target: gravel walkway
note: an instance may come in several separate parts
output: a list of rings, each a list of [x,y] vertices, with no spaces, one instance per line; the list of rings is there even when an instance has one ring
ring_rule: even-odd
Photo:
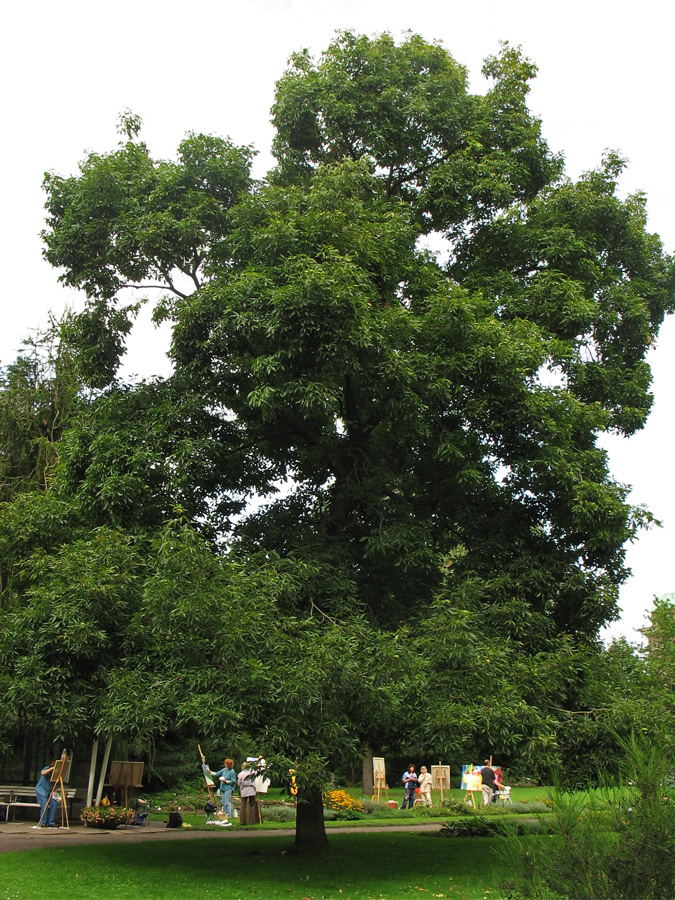
[[[108,831],[94,828],[86,828],[79,823],[68,829],[47,828],[35,829],[28,823],[20,822],[14,823],[0,823],[0,853],[15,852],[46,847],[65,847],[87,844],[122,844],[156,840],[219,839],[223,840],[281,836],[294,837],[294,829],[285,829],[245,831],[235,827],[229,828],[214,826],[212,831],[188,829],[167,829],[164,824],[152,823],[144,827],[120,828]],[[440,829],[440,823],[426,823],[418,825],[403,825],[375,827],[351,827],[327,829],[328,837],[335,833],[433,831]]]

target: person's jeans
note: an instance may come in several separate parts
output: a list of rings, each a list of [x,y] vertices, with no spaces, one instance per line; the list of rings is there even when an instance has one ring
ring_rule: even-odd
[[[223,812],[228,818],[231,817],[232,809],[232,789],[227,789],[221,792],[221,800],[222,804]]]
[[[410,788],[406,785],[404,789],[404,797],[401,809],[406,809],[406,803],[408,803],[408,808],[412,809],[414,805],[415,795],[415,791],[414,787]]]
[[[36,795],[40,808],[40,825],[54,825],[56,812],[57,803],[53,794],[50,801],[49,798],[49,792],[38,791],[36,787]],[[49,801],[48,821],[44,811]]]

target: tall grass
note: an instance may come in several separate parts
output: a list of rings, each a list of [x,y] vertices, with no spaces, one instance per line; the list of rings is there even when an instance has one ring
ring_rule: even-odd
[[[675,896],[675,792],[669,784],[668,776],[673,764],[665,753],[663,745],[633,736],[623,743],[625,758],[623,781],[619,786],[585,794],[574,794],[555,788],[550,792],[554,834],[550,837],[534,838],[524,841],[512,837],[507,839],[502,851],[515,865],[514,877],[502,885],[505,897],[515,900],[672,900]]]

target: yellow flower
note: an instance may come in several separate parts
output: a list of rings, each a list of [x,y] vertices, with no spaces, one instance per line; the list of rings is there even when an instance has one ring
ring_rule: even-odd
[[[343,790],[336,790],[327,792],[324,797],[324,805],[328,808],[338,811],[354,811],[363,812],[363,806],[360,800],[353,798]]]

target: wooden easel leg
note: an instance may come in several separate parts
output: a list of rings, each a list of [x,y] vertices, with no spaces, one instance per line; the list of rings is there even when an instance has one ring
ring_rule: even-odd
[[[61,827],[69,830],[69,823],[67,805],[67,799],[62,777],[60,777],[57,783],[60,787],[61,805]],[[63,824],[65,817],[65,827]]]

